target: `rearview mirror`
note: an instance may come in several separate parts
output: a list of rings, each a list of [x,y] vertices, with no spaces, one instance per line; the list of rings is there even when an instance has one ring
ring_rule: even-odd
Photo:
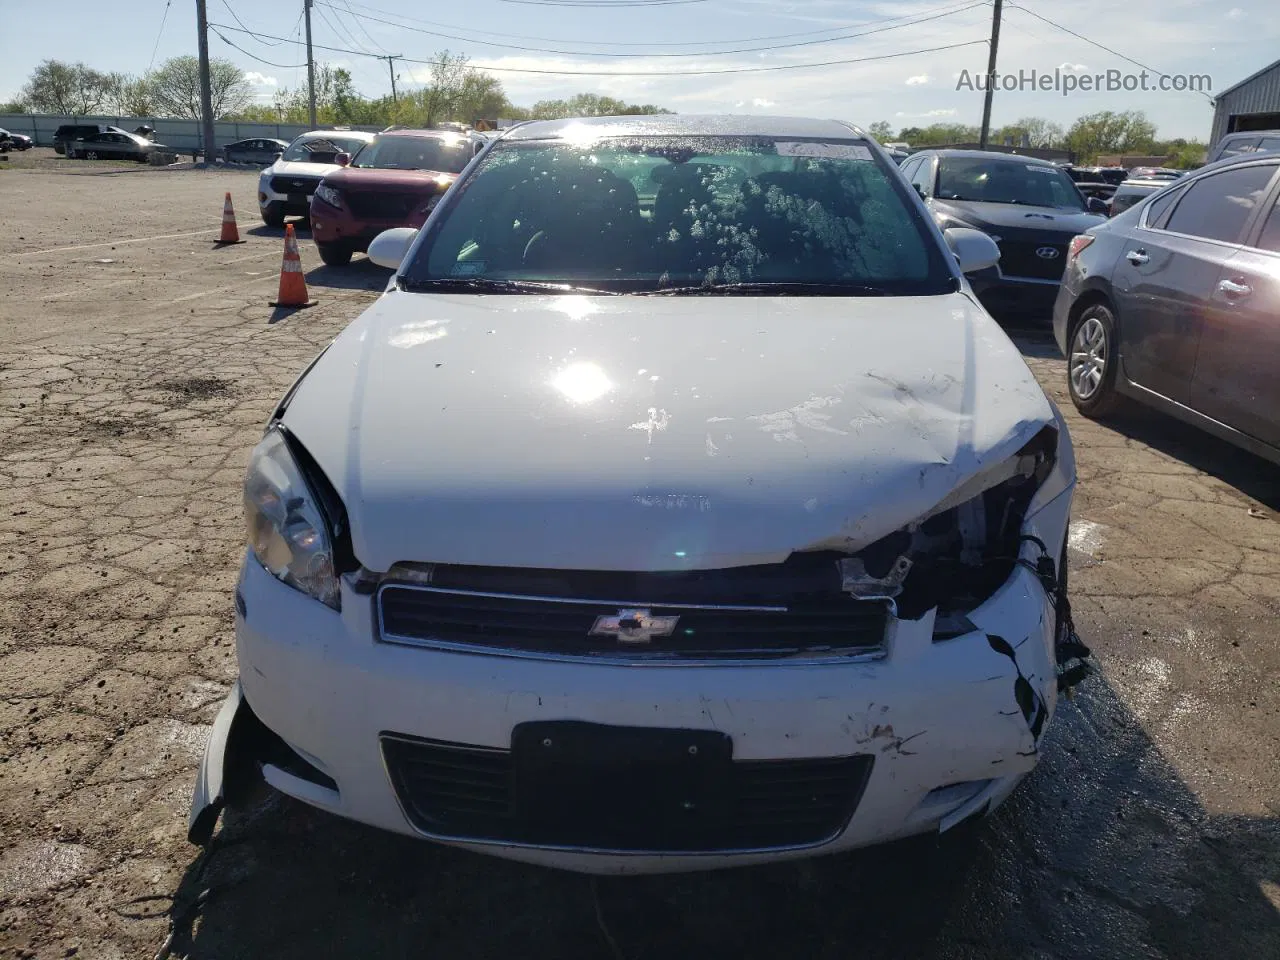
[[[335,163],[342,167],[348,166],[351,162],[352,158],[351,154],[343,152],[344,153],[338,153],[335,157]]]
[[[1106,201],[1099,197],[1095,196],[1089,196],[1086,201],[1086,209],[1092,213],[1097,213],[1105,215],[1108,213],[1109,207]]]
[[[1000,250],[996,243],[986,233],[970,228],[950,228],[944,231],[944,237],[954,254],[962,272],[968,274],[995,266],[1000,258]]]
[[[368,258],[376,264],[394,270],[398,269],[418,233],[418,229],[401,227],[387,230],[381,233],[372,240],[367,251]]]

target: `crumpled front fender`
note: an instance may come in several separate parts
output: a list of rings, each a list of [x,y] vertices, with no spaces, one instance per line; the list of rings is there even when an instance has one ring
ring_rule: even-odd
[[[237,680],[220,709],[213,726],[196,779],[189,817],[188,840],[194,844],[204,845],[210,840],[219,815],[226,803],[229,782],[234,780],[238,766],[234,751],[237,729],[244,726],[244,718],[250,711],[244,698],[239,680]]]

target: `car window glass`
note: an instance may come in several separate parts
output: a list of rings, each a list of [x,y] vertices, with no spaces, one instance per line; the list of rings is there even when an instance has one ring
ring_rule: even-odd
[[[1267,137],[1262,139],[1259,145],[1259,151],[1280,151],[1280,137]]]
[[[1276,202],[1272,208],[1255,245],[1259,249],[1280,253],[1280,201]]]
[[[915,171],[922,161],[918,160],[905,160],[900,166],[903,176],[911,181]]]
[[[952,288],[945,262],[898,182],[866,146],[857,142],[799,143],[711,135],[693,138],[644,137],[577,143],[510,143],[497,146],[463,187],[411,267],[411,281],[456,277],[535,281],[611,288],[626,292],[743,282],[795,282],[873,286],[886,293],[941,293]]]
[[[1260,200],[1276,168],[1274,164],[1265,164],[1239,168],[1206,177],[1192,184],[1174,210],[1165,229],[1178,233],[1231,243],[1237,242],[1244,225]]]
[[[945,156],[939,162],[936,196],[944,200],[974,201],[1065,208],[1080,211],[1084,209],[1083,197],[1074,188],[1070,179],[1061,169],[1047,164],[1031,163],[1021,159]]]
[[[912,184],[916,186],[926,194],[930,192],[930,182],[932,178],[933,166],[931,159],[925,158],[913,172],[911,179]]]
[[[422,170],[450,173],[460,173],[473,154],[466,139],[459,137],[439,138],[415,136],[389,136],[377,138],[365,147],[353,159],[352,166],[362,168]]]
[[[1259,138],[1242,138],[1228,143],[1223,149],[1219,156],[1221,158],[1238,155],[1255,151],[1259,142]]]
[[[284,160],[333,164],[338,153],[356,153],[366,142],[363,138],[336,136],[325,136],[323,137],[299,138],[293,142],[285,152]]]
[[[1155,200],[1149,205],[1146,214],[1146,223],[1148,227],[1157,228],[1163,228],[1161,220],[1169,209],[1186,190],[1185,186],[1178,189],[1172,190]]]

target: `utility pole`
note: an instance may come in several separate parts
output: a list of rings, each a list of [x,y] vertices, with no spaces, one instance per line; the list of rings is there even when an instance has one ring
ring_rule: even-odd
[[[317,115],[314,68],[314,57],[312,43],[311,8],[313,0],[304,0],[305,31],[306,37],[309,101],[309,122],[312,129],[317,127]]]
[[[205,0],[196,0],[198,35],[198,52],[200,81],[201,133],[203,157],[205,163],[212,164],[216,153],[209,56],[207,14]]]
[[[402,59],[404,55],[382,55],[377,58],[387,60],[390,73],[391,85],[393,99],[393,103],[398,102],[396,83],[396,76],[393,62],[397,59]]]
[[[995,76],[1002,7],[1002,0],[994,0],[994,6],[991,37],[989,47],[989,58],[987,72],[987,84],[984,97],[983,115],[980,136],[980,149],[985,150],[988,145],[992,105],[995,82]]]

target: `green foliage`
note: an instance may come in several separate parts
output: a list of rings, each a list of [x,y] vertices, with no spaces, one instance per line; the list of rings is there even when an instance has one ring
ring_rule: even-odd
[[[872,123],[868,128],[868,133],[881,144],[894,140],[892,129],[888,122],[882,120]]]
[[[0,114],[16,114],[29,112],[28,105],[23,99],[16,99],[5,102],[0,102]]]
[[[566,99],[538,101],[529,111],[529,119],[559,119],[575,117],[670,114],[672,111],[650,104],[630,104],[615,98],[589,93],[581,93]]]
[[[1156,128],[1141,111],[1127,111],[1120,113],[1104,111],[1079,117],[1066,134],[1066,146],[1073,152],[1078,163],[1091,163],[1101,154],[1145,154],[1151,150],[1155,141]]]
[[[22,92],[22,99],[33,112],[78,116],[91,115],[107,106],[112,94],[112,76],[89,68],[82,62],[71,64],[49,59],[40,63],[33,72]]]
[[[903,128],[896,139],[910,143],[914,147],[931,146],[954,143],[978,141],[980,133],[977,127],[954,123],[938,123],[923,127],[913,127]]]

